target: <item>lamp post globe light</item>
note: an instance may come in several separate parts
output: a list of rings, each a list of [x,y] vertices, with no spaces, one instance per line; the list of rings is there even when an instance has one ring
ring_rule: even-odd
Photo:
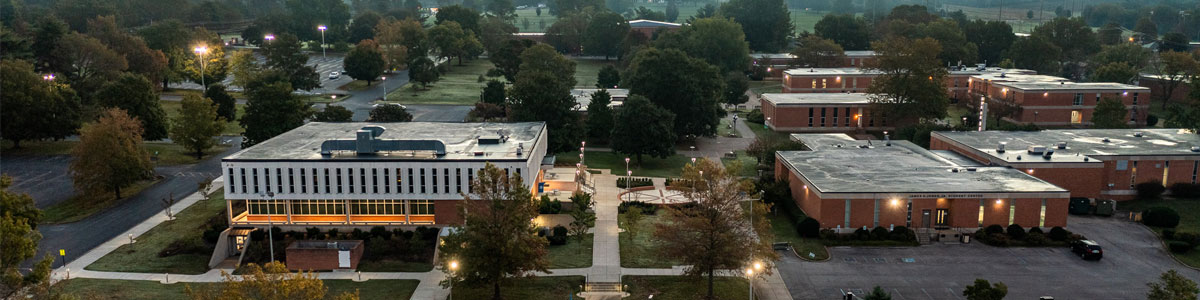
[[[456,271],[459,265],[457,261],[456,260],[452,260],[449,264],[449,269],[451,273],[450,284],[450,292],[448,296],[449,300],[453,300],[453,293],[452,295],[453,288],[453,284],[454,280],[453,275],[454,271]]]
[[[326,57],[325,42],[325,32],[328,28],[324,25],[320,25],[316,28],[320,31],[322,40],[321,43],[322,55],[324,59]]]
[[[630,172],[629,167],[630,158],[626,157],[624,160],[626,165],[627,176],[626,181],[626,186],[627,192],[626,190],[627,195],[630,191],[631,170]]]
[[[269,42],[275,39],[275,36],[272,34],[268,34],[264,36],[264,40],[267,42]]]
[[[382,87],[383,91],[383,95],[381,98],[381,100],[386,101],[388,96],[386,88],[386,76],[381,76],[380,84]]]
[[[206,76],[206,62],[205,55],[208,51],[208,48],[205,46],[197,46],[193,50],[199,57],[200,63],[202,68],[200,76],[202,82],[202,86],[205,91],[207,87],[205,78]]]

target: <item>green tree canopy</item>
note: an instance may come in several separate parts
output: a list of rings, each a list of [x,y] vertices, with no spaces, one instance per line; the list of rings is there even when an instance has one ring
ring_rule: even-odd
[[[949,100],[944,82],[949,73],[936,56],[942,51],[939,43],[931,38],[912,40],[904,38],[892,38],[874,43],[872,48],[877,52],[877,60],[869,68],[882,73],[873,80],[867,92],[872,94],[871,101],[879,111],[885,112],[887,118],[901,124],[939,119],[945,116]]]
[[[248,147],[266,140],[295,128],[301,126],[310,114],[310,105],[292,96],[292,87],[288,82],[279,78],[261,78],[248,86],[245,92],[248,99],[244,114],[240,120],[241,124],[245,129],[243,147]]]
[[[967,286],[963,293],[967,300],[1001,300],[1007,295],[1007,287],[1005,284],[998,282],[993,285],[985,279],[976,279],[973,285]]]
[[[1044,38],[1049,41],[1062,50],[1058,60],[1064,63],[1071,62],[1080,62],[1100,50],[1099,42],[1094,32],[1080,18],[1065,18],[1059,17],[1034,28],[1031,37],[1039,37]],[[1048,53],[1043,53],[1039,55],[1047,55]]]
[[[153,171],[149,156],[142,143],[142,125],[120,108],[107,108],[101,115],[98,121],[84,126],[81,131],[79,143],[71,149],[73,158],[70,165],[70,170],[74,184],[79,190],[94,193],[112,192],[116,199],[121,198],[121,189],[151,176]]]
[[[314,113],[312,116],[312,121],[317,122],[352,122],[353,112],[340,105],[327,105],[322,111]]]
[[[791,21],[788,7],[783,0],[732,0],[721,4],[718,14],[727,17],[731,18],[741,26],[750,49],[761,52],[777,52],[786,46],[789,38],[793,35],[794,27]]]
[[[407,112],[405,108],[399,105],[388,104],[386,105],[380,105],[373,108],[370,112],[367,121],[370,122],[408,122],[412,121],[413,117],[410,113]]]
[[[366,39],[358,43],[357,47],[348,52],[343,61],[344,67],[347,75],[354,79],[366,81],[369,87],[374,79],[382,75],[386,64],[378,45],[374,40]]]
[[[1124,62],[1113,62],[1107,64],[1101,65],[1094,70],[1090,79],[1094,82],[1107,82],[1130,83],[1138,79],[1139,73],[1137,69]]]
[[[495,105],[506,105],[506,87],[504,83],[498,80],[489,80],[481,94],[482,102]]]
[[[1152,55],[1151,51],[1136,44],[1132,43],[1120,43],[1120,44],[1102,47],[1102,50],[1095,54],[1090,60],[1093,65],[1100,66],[1112,63],[1124,63],[1138,69],[1143,68],[1147,66]]]
[[[607,90],[602,89],[591,94],[591,99],[587,107],[587,117],[586,121],[588,136],[595,141],[607,141],[610,139],[614,124],[614,117],[613,108],[610,106],[611,102],[611,96]]]
[[[167,137],[168,121],[166,115],[159,102],[159,97],[152,83],[142,76],[126,72],[114,81],[104,84],[95,96],[95,101],[98,106],[120,108],[142,124],[143,133],[138,135],[148,140],[159,140]]]
[[[575,71],[575,63],[565,58],[551,47],[544,44],[537,44],[521,54],[521,66],[510,94],[511,102],[511,118],[515,121],[545,121],[551,133],[549,137],[549,152],[569,151],[580,141],[584,134],[578,116],[572,110],[576,103],[570,92],[574,88],[576,81],[573,75]]]
[[[211,99],[216,108],[217,117],[222,118],[228,122],[233,122],[236,118],[236,99],[228,93],[224,85],[220,84],[211,84],[204,94],[204,98]]]
[[[136,73],[146,77],[152,82],[158,82],[162,80],[164,70],[167,66],[167,59],[162,51],[149,48],[142,38],[119,28],[114,16],[99,16],[94,19],[88,21],[88,35],[94,37],[114,51],[124,56],[128,63],[128,71]]]
[[[183,71],[185,76],[195,83],[200,84],[212,84],[222,82],[228,75],[228,70],[229,66],[226,57],[224,49],[224,44],[220,37],[216,34],[203,29],[198,29],[193,34],[193,39],[201,42],[197,47],[187,49],[188,54],[183,62],[184,66]],[[199,52],[197,48],[206,49]]]
[[[1057,46],[1048,39],[1040,36],[1032,36],[1018,39],[1017,39],[1006,53],[1005,56],[1012,60],[1016,68],[1028,69],[1036,71],[1041,74],[1057,74],[1061,66],[1056,58],[1061,56],[1062,49]]]
[[[32,269],[27,271],[21,270],[21,263],[37,255],[38,243],[42,236],[36,229],[41,216],[41,211],[37,209],[32,198],[27,194],[9,191],[13,179],[7,175],[0,175],[0,241],[4,246],[4,251],[0,251],[0,296],[13,299],[31,298],[36,299],[58,299],[40,295],[48,291],[50,273],[52,264],[56,257],[52,255],[45,255],[41,261],[35,263]]]
[[[177,116],[171,120],[170,137],[174,143],[178,144],[189,150],[194,151],[197,160],[202,159],[204,151],[215,145],[215,137],[221,133],[225,126],[225,121],[217,115],[217,109],[212,100],[189,94],[183,97]]]
[[[725,86],[722,92],[722,103],[727,105],[736,106],[747,102],[749,98],[746,92],[749,88],[749,81],[746,75],[742,72],[733,71],[726,73],[724,78]]]
[[[313,66],[306,65],[308,61],[308,55],[302,52],[302,46],[299,39],[295,35],[288,33],[276,35],[276,39],[264,43],[261,50],[266,59],[265,66],[287,76],[289,84],[292,88],[302,90],[311,90],[320,86],[320,78]]]
[[[814,25],[814,31],[816,35],[826,39],[832,40],[846,50],[868,50],[870,46],[870,28],[866,21],[862,18],[851,15],[839,14],[827,14]]]
[[[472,59],[483,51],[482,45],[471,31],[466,31],[456,21],[444,21],[429,30],[429,38],[432,44],[438,49],[441,56],[446,58],[457,57],[460,65],[462,64],[464,58],[468,58]]]
[[[497,51],[489,51],[489,60],[495,65],[497,70],[510,82],[515,82],[517,73],[520,69],[521,59],[521,54],[536,43],[527,39],[513,39],[504,41],[499,45]]]
[[[1196,300],[1200,291],[1196,283],[1181,275],[1176,271],[1172,269],[1164,273],[1160,277],[1160,281],[1156,282],[1146,283],[1150,290],[1147,294],[1147,300]]]
[[[1004,52],[1010,48],[1016,39],[1011,26],[1007,22],[993,21],[986,21],[979,19],[978,19],[962,25],[966,41],[976,45],[978,49],[978,61],[994,65],[1002,61]]]
[[[612,65],[606,65],[598,71],[598,77],[596,87],[599,88],[616,88],[620,83],[620,74],[616,67]]]
[[[691,57],[702,59],[710,64],[719,68],[721,72],[742,71],[748,67],[750,59],[747,38],[739,24],[728,19],[716,18],[706,18],[693,21],[690,26],[686,26],[677,31],[668,33],[659,37],[654,44],[659,48],[666,49],[670,48],[682,50]]]
[[[799,66],[826,68],[841,67],[845,56],[844,51],[840,45],[829,39],[825,39],[815,35],[810,35],[798,39],[798,46],[790,52],[795,58],[791,64]]]
[[[1104,25],[1104,26],[1097,30],[1097,37],[1101,45],[1114,45],[1118,44],[1122,42],[1122,36],[1123,30],[1120,25],[1116,23],[1111,22]]]
[[[82,109],[80,101],[73,90],[67,85],[52,81],[45,80],[35,73],[32,65],[22,60],[2,60],[0,64],[0,97],[0,130],[0,136],[13,142],[14,148],[18,148],[22,140],[34,140],[51,138],[60,139],[74,134],[82,123]]]
[[[1097,103],[1092,115],[1093,128],[1126,128],[1128,120],[1127,113],[1127,109],[1120,99],[1112,98],[1105,98]]]
[[[437,67],[432,60],[424,56],[414,58],[408,65],[409,67],[409,76],[411,81],[418,83],[424,88],[429,84],[439,80],[441,74]]]
[[[643,96],[637,95],[631,95],[623,104],[620,109],[616,110],[614,125],[611,128],[611,146],[616,152],[635,157],[637,165],[641,164],[643,155],[660,158],[665,158],[674,154],[674,142],[676,138],[672,127],[674,123],[676,116],[670,112],[653,104]]]
[[[477,34],[482,34],[480,24],[481,17],[479,12],[473,9],[459,5],[451,5],[439,8],[435,16],[435,24],[440,25],[446,22],[450,21],[458,23],[463,30],[468,30]]]
[[[596,55],[603,55],[606,60],[611,56],[619,57],[621,49],[621,42],[631,29],[628,23],[620,14],[606,11],[597,13],[592,19],[586,28],[583,37],[583,48],[585,54]]]
[[[638,52],[630,63],[622,85],[630,88],[630,93],[644,96],[657,105],[681,117],[677,117],[673,126],[677,138],[682,138],[689,135],[704,136],[715,134],[721,112],[718,104],[721,98],[721,93],[724,88],[724,83],[718,69],[699,59],[689,57],[686,53],[675,49],[666,49],[648,48]]]
[[[349,27],[347,42],[355,44],[366,39],[374,39],[375,32],[374,31],[377,25],[379,24],[383,17],[374,11],[365,11],[354,17],[354,18]]]
[[[592,18],[596,12],[591,8],[563,15],[546,29],[546,43],[551,45],[560,52],[569,53],[580,53],[583,46],[585,34],[588,28]]]

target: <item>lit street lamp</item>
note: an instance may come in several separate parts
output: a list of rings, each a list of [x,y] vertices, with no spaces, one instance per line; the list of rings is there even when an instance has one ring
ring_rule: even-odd
[[[269,43],[270,42],[275,39],[275,36],[272,34],[268,34],[264,36],[264,40]]]
[[[385,101],[387,100],[386,81],[386,76],[382,76],[380,82],[381,85],[383,90],[383,97],[381,98],[384,102]]]
[[[630,172],[629,167],[630,158],[626,156],[625,160],[627,175],[626,181],[627,195],[630,191],[631,170]],[[626,198],[628,199],[628,195]]]
[[[48,81],[52,81],[55,79],[55,75],[51,73],[43,76],[42,79]]]
[[[748,267],[745,271],[746,276],[749,281],[749,300],[753,300],[753,276],[754,270]]]
[[[453,288],[453,284],[454,280],[453,275],[454,271],[458,268],[458,262],[456,261],[451,261],[449,264],[449,268],[451,272],[450,285],[450,287],[449,300],[452,300],[453,295],[452,294]]]
[[[202,85],[205,90],[207,87],[205,79],[206,75],[206,62],[205,55],[208,51],[208,48],[205,46],[198,46],[193,49],[195,53],[199,56],[202,69],[200,76],[202,81]]]
[[[325,36],[324,34],[327,29],[328,28],[324,25],[320,25],[316,28],[321,32],[321,35],[322,39],[321,44],[323,58],[325,58],[326,54],[325,45]]]

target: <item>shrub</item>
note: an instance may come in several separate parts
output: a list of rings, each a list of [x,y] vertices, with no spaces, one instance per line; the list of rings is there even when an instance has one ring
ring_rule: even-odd
[[[321,230],[319,228],[315,227],[310,227],[305,229],[306,233],[306,239],[320,239],[321,234]]]
[[[986,241],[990,244],[996,246],[1009,246],[1010,240],[1008,236],[1002,233],[992,234],[988,235],[988,239]]]
[[[650,203],[639,201],[625,201],[618,205],[618,213],[624,213],[631,207],[635,206],[641,208],[644,215],[655,215],[658,208],[658,206]]]
[[[1143,182],[1135,185],[1135,189],[1137,193],[1139,199],[1154,199],[1160,197],[1167,189],[1159,182]]]
[[[334,228],[335,229],[330,229],[327,233],[327,238],[332,240],[336,240],[340,238],[339,231],[338,229]]]
[[[208,227],[202,234],[202,238],[206,243],[211,244],[215,244],[219,239],[221,234],[224,230],[224,227],[219,230],[213,227]]]
[[[1162,227],[1169,228],[1173,228],[1177,226],[1180,220],[1180,217],[1174,209],[1167,207],[1153,207],[1143,211],[1143,223],[1148,226]]]
[[[1066,241],[1068,242],[1072,242],[1086,239],[1087,238],[1079,234],[1071,233],[1071,234],[1067,236]]]
[[[1041,246],[1049,243],[1049,239],[1043,234],[1039,232],[1034,233],[1029,233],[1027,237],[1026,236],[1025,241],[1028,245],[1035,246]]]
[[[1030,234],[1045,234],[1041,228],[1039,227],[1031,227],[1028,232]]]
[[[1188,243],[1193,247],[1200,246],[1200,235],[1190,232],[1181,232],[1176,235],[1176,240]]]
[[[1171,229],[1165,229],[1162,231],[1162,235],[1163,239],[1170,240],[1175,238],[1175,231]]]
[[[650,178],[642,177],[635,177],[631,178],[623,177],[619,177],[616,184],[618,188],[633,188],[649,186],[653,186],[653,182]]]
[[[798,233],[801,237],[810,238],[814,238],[819,237],[821,231],[819,221],[816,220],[810,217],[805,217],[796,225]]]
[[[840,237],[839,236],[834,230],[830,229],[822,229],[819,234],[820,234],[821,239],[828,240],[836,240]]]
[[[351,233],[351,237],[356,240],[369,240],[371,236],[369,232],[365,232],[358,228],[355,228]]]
[[[905,226],[895,226],[890,235],[890,240],[903,241],[911,241],[916,239],[915,234],[913,231]]]
[[[1194,248],[1191,244],[1181,241],[1170,241],[1166,243],[1171,252],[1180,254],[1185,253],[1189,251]]]
[[[565,227],[561,225],[556,225],[558,226],[553,227],[553,236],[566,236],[568,233],[568,229]]]
[[[988,235],[1001,234],[1005,232],[1004,226],[992,224],[994,225],[990,225],[985,228],[985,233]]]
[[[854,231],[854,238],[858,240],[864,240],[862,241],[870,240],[871,238],[871,232],[868,230],[864,228],[860,228]]]
[[[390,240],[391,238],[392,233],[385,228],[381,226],[375,226],[370,229],[370,232],[371,236],[381,238],[385,240]]]
[[[1054,226],[1049,232],[1048,236],[1051,240],[1056,241],[1062,241],[1066,240],[1071,233],[1063,228],[1058,226]]]
[[[429,241],[433,241],[437,239],[437,237],[440,233],[441,228],[437,227],[433,227],[419,226],[416,229],[416,233],[420,233],[421,239]]]
[[[266,239],[267,235],[266,231],[260,230],[252,230],[249,235],[252,242],[253,241],[261,241]]]
[[[1023,227],[1017,224],[1012,224],[1007,227],[1007,233],[1009,237],[1013,240],[1023,240],[1026,238],[1027,234]]]
[[[1172,195],[1176,197],[1187,198],[1195,198],[1200,197],[1200,184],[1182,183],[1177,183],[1172,185],[1169,189]]]
[[[547,239],[548,240],[550,245],[565,245],[567,242],[567,236],[563,235],[561,236],[548,236]]]
[[[877,226],[871,230],[871,234],[870,235],[872,240],[884,240],[888,238],[889,236],[889,231],[885,228],[881,226]]]
[[[561,212],[562,208],[561,202],[556,199],[552,200],[547,194],[543,194],[540,199],[538,204],[538,208],[539,214],[557,214]]]
[[[1149,127],[1154,127],[1159,121],[1159,117],[1153,114],[1148,114],[1146,118],[1146,126]]]
[[[746,115],[745,121],[753,123],[763,124],[765,121],[765,117],[760,109],[756,109],[749,111]]]

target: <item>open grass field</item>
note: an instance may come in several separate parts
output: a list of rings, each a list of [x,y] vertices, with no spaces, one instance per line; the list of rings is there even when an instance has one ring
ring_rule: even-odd
[[[130,196],[134,195],[158,182],[158,180],[142,180],[122,189],[121,194],[122,198],[118,199],[114,199],[110,191],[100,194],[83,193],[77,194],[66,200],[48,207],[43,210],[42,223],[53,224],[69,223],[81,220],[91,215],[117,205],[121,203]]]
[[[1171,208],[1178,212],[1180,217],[1180,221],[1178,226],[1174,230],[1181,233],[1183,232],[1200,233],[1200,200],[1194,199],[1177,199],[1168,198],[1164,199],[1117,201],[1118,209],[1125,211],[1141,211],[1153,207],[1166,207]],[[1193,268],[1200,267],[1200,251],[1194,250],[1182,254],[1176,253],[1171,253],[1177,258],[1185,264]],[[1163,228],[1150,227],[1161,236]]]
[[[615,58],[609,61],[585,59],[576,59],[572,60],[576,63],[575,77],[577,82],[576,84],[576,88],[596,88],[596,84],[598,79],[598,72],[606,65],[615,64],[616,62]]]
[[[757,176],[757,160],[753,157],[746,154],[745,151],[740,150],[735,152],[738,156],[735,158],[722,157],[721,160],[724,166],[728,169],[734,168],[734,164],[739,164],[738,168],[734,174],[738,176],[751,177]]]
[[[504,299],[568,299],[578,292],[585,279],[585,276],[555,276],[551,277],[519,278],[511,280],[506,284],[501,284],[501,294]],[[452,291],[454,299],[490,299],[493,291],[491,286],[466,287],[461,285],[456,285]]]
[[[479,100],[480,93],[487,82],[479,82],[478,78],[486,73],[488,69],[493,68],[493,64],[484,59],[465,61],[459,66],[456,59],[449,62],[449,71],[442,74],[439,81],[430,84],[426,89],[413,90],[420,85],[412,82],[403,87],[388,91],[387,101],[405,104],[432,104],[455,105],[472,105]]]
[[[653,177],[679,177],[683,166],[690,162],[690,158],[677,154],[666,158],[655,158],[648,156],[643,156],[643,161],[638,165],[636,158],[631,159],[630,168],[634,176]],[[619,153],[595,151],[586,151],[584,159],[590,169],[609,169],[612,174],[625,174],[625,156]],[[557,154],[556,164],[572,166],[579,162],[578,151]]]
[[[660,258],[656,253],[659,253],[653,234],[656,224],[664,221],[666,211],[660,209],[657,215],[645,215],[639,223],[636,229],[636,235],[630,234],[625,222],[626,214],[619,215],[619,227],[625,230],[619,233],[619,242],[621,262],[620,265],[627,268],[669,268],[680,263],[674,260]]]
[[[553,24],[558,18],[550,14],[548,8],[543,8],[540,16],[536,15],[536,10],[532,7],[516,10],[517,16],[515,20],[515,24],[519,32],[543,32]],[[807,31],[812,33],[814,25],[827,13],[824,11],[807,11],[802,8],[790,8],[792,22],[797,33]],[[697,2],[686,2],[678,6],[679,11],[679,15],[675,22],[680,23],[684,22],[690,17],[696,14],[697,10],[704,5]],[[646,3],[642,2],[636,3],[630,8],[631,10],[641,6],[657,11],[665,12],[667,6],[665,1],[660,3],[658,2]],[[539,24],[544,23],[544,27]]]
[[[433,264],[429,262],[411,262],[395,260],[388,260],[370,261],[364,260],[360,262],[357,270],[363,272],[427,272],[433,270]]]
[[[120,246],[84,269],[96,271],[154,273],[189,274],[202,274],[208,270],[208,263],[212,250],[202,239],[202,233],[208,226],[209,219],[218,216],[226,208],[223,191],[218,189],[209,200],[201,200],[181,212],[176,212],[175,219],[161,223],[135,239],[135,243]],[[176,242],[190,244],[209,250],[198,253],[180,254],[160,258],[158,253],[169,245]],[[218,222],[226,222],[223,218]]]
[[[785,212],[778,212],[770,214],[770,219],[773,233],[775,238],[775,242],[790,242],[796,253],[805,259],[818,260],[824,260],[829,258],[828,250],[825,247],[819,240],[802,238],[797,231],[793,224],[787,220],[787,216]],[[782,254],[786,256],[792,254]]]
[[[584,268],[592,266],[593,238],[593,234],[586,234],[581,242],[574,237],[569,237],[566,245],[551,245],[547,246],[548,253],[547,257],[550,263],[549,269],[578,268]]]
[[[98,279],[89,279],[85,278],[66,280],[55,285],[60,288],[62,292],[75,295],[84,299],[142,300],[175,299],[188,299],[184,289],[190,285],[193,289],[213,287],[217,283],[185,283],[163,284],[153,281]],[[418,284],[419,280],[373,280],[362,282],[355,282],[348,280],[325,280],[324,285],[327,289],[326,296],[331,297],[347,292],[353,293],[357,290],[361,299],[389,299],[410,299]]]
[[[760,95],[764,93],[782,93],[783,88],[781,80],[762,80],[760,81],[749,81],[749,89],[754,93]]]
[[[179,114],[179,110],[181,107],[181,101],[172,101],[160,100],[159,102],[163,109],[167,113],[168,120],[176,118]],[[240,135],[245,131],[237,120],[227,120],[225,129],[220,133],[223,135]],[[245,104],[236,104],[236,117],[239,118],[244,115],[245,109]]]
[[[628,285],[630,295],[622,299],[648,299],[652,296],[659,299],[703,299],[707,292],[707,278],[694,278],[679,276],[622,276],[622,282]],[[713,288],[715,299],[726,300],[737,300],[748,299],[749,283],[744,277],[715,277]]]

